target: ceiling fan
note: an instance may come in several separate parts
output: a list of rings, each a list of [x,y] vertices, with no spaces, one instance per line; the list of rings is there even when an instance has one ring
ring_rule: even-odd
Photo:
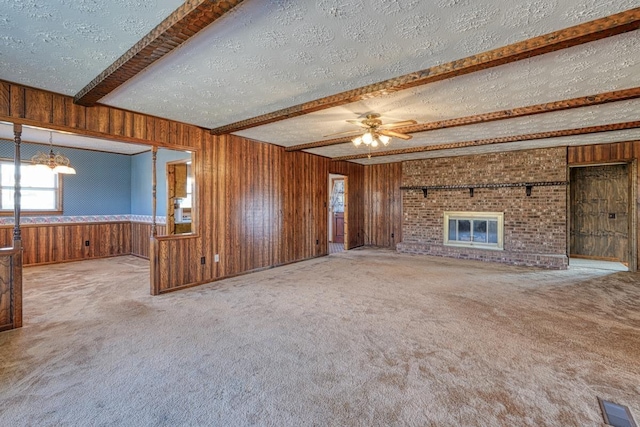
[[[381,143],[385,146],[388,145],[392,137],[408,140],[413,137],[410,135],[394,131],[391,129],[418,123],[414,120],[407,120],[393,123],[383,124],[379,114],[372,113],[367,115],[365,119],[361,120],[346,120],[348,123],[356,125],[366,129],[363,134],[355,137],[352,141],[356,147],[363,143],[368,146],[375,148]],[[348,131],[334,134],[326,135],[327,136],[345,135],[361,131]]]

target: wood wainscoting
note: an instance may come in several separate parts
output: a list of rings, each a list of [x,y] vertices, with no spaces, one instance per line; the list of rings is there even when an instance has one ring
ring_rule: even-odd
[[[150,257],[150,240],[152,233],[152,224],[144,222],[139,222],[131,221],[131,254],[148,260]],[[158,236],[167,235],[167,228],[165,224],[156,224],[156,231]]]
[[[22,226],[23,265],[40,265],[133,254],[148,259],[151,231],[151,224],[145,223],[134,223],[127,221],[120,222],[81,223],[75,224],[28,224]],[[0,230],[0,247],[7,247],[12,245],[12,226],[2,226]],[[164,233],[164,225],[157,225],[158,234]]]

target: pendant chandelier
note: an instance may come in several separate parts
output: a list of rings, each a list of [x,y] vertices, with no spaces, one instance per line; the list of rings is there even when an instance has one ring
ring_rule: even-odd
[[[59,152],[54,155],[52,140],[52,132],[50,132],[49,145],[50,143],[50,150],[48,154],[41,152],[37,152],[31,159],[32,164],[36,167],[43,168],[49,168],[52,172],[60,174],[76,174],[76,170],[70,165],[70,160]]]

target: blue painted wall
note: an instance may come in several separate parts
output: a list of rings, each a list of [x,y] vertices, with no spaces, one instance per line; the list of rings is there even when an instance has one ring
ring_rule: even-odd
[[[131,156],[131,214],[136,215],[152,215],[152,156],[151,152],[146,152]],[[158,212],[157,215],[165,215]]]
[[[119,154],[107,153],[54,146],[54,153],[59,151],[70,159],[71,164],[77,171],[77,175],[65,175],[63,179],[63,215],[73,216],[84,215],[115,215],[131,213],[131,156]],[[38,151],[49,152],[49,147],[44,145],[21,143],[21,156],[23,160],[28,160]],[[14,141],[0,140],[0,157],[4,159],[13,159],[14,153]]]
[[[59,151],[70,159],[72,165],[77,171],[77,175],[64,175],[63,180],[63,215],[71,216],[86,215],[116,215],[123,214],[152,215],[152,153],[146,152],[131,156],[54,146],[54,153]],[[166,149],[158,149],[157,162],[157,216],[166,216],[166,162],[191,158],[191,153]],[[28,160],[39,151],[48,152],[49,147],[45,145],[21,143],[21,156],[23,161]],[[14,141],[0,140],[0,159],[14,159]]]
[[[136,215],[152,215],[152,155],[150,151],[132,156],[131,165],[131,214]],[[167,191],[166,174],[166,163],[171,161],[187,159],[191,159],[191,153],[159,148],[157,154],[157,216],[166,216]]]

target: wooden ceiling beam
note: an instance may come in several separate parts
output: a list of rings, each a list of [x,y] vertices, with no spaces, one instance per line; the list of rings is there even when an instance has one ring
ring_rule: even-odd
[[[594,41],[634,30],[640,28],[640,8],[634,8],[623,12],[536,37],[437,66],[315,100],[289,107],[280,110],[212,129],[211,133],[215,135],[230,133],[275,122],[321,110],[384,95],[401,90],[483,70]]]
[[[213,22],[217,20],[244,0],[187,0],[170,15],[81,90],[74,96],[74,103],[85,106],[93,106],[102,98],[155,62],[166,55]]]
[[[380,151],[331,158],[332,161],[343,161],[367,158],[419,153],[423,152],[444,150],[482,146],[515,142],[581,135],[614,131],[640,128],[640,121],[627,122],[571,129],[543,132],[510,136],[459,142],[414,147],[392,150]]]
[[[516,108],[433,122],[411,125],[397,128],[393,130],[402,133],[415,133],[447,128],[469,125],[546,113],[597,105],[619,101],[640,98],[640,87],[613,91],[592,95]],[[286,147],[285,151],[295,151],[330,146],[350,142],[353,136],[318,141]]]

